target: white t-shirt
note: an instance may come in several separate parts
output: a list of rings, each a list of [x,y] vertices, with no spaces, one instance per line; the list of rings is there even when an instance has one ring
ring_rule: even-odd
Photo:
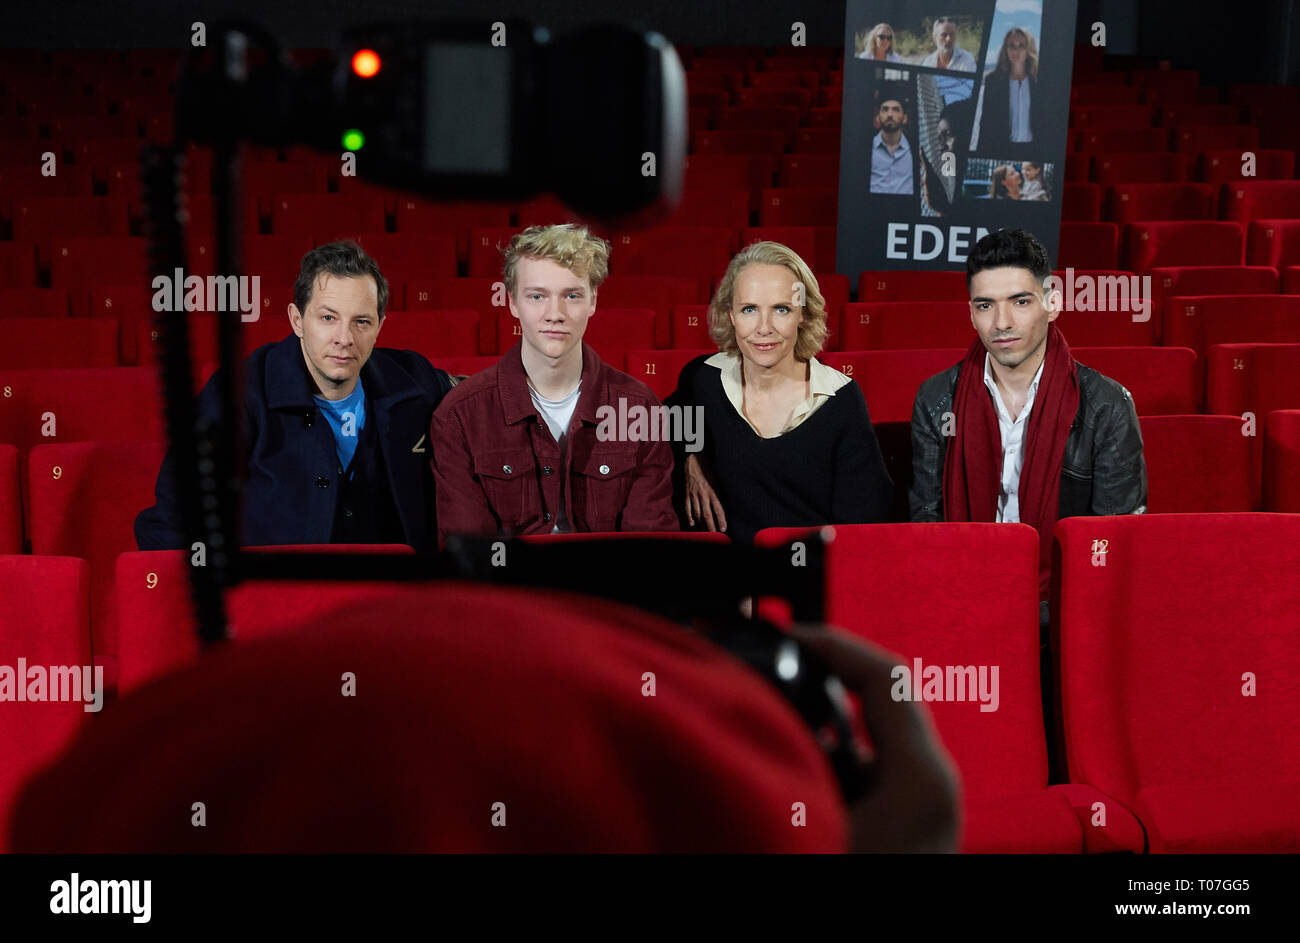
[[[567,433],[575,408],[580,396],[581,380],[571,393],[557,400],[551,400],[541,397],[530,383],[529,388],[530,397],[535,407],[546,423],[559,448],[562,462],[566,447]],[[565,509],[565,483],[562,477],[560,487],[560,501],[553,533],[568,532],[571,528]]]

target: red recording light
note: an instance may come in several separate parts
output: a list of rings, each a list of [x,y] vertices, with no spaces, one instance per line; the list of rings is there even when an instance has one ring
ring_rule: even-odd
[[[362,49],[355,53],[352,59],[352,68],[356,75],[363,78],[369,78],[375,76],[381,69],[381,60],[377,53],[369,49]]]

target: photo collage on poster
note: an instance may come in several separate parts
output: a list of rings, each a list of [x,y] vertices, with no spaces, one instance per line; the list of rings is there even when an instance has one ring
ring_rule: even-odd
[[[872,195],[893,197],[922,217],[947,217],[957,205],[983,200],[1004,200],[1048,204],[1058,203],[1060,190],[1055,164],[1042,159],[1048,149],[1045,116],[1047,96],[1039,91],[1039,74],[1053,65],[1039,60],[1043,0],[1002,0],[938,5],[929,0],[909,0],[872,6],[895,14],[889,21],[865,22],[853,30],[845,67],[865,70],[872,131],[868,190]]]

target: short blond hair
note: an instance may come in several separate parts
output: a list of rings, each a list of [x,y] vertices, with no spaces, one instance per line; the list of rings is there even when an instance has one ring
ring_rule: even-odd
[[[587,278],[594,293],[608,276],[610,247],[607,241],[590,233],[587,227],[572,223],[546,226],[532,226],[513,236],[503,253],[504,257],[503,275],[508,293],[514,297],[517,285],[517,270],[519,261],[524,258],[548,260],[560,265],[580,277]]]
[[[822,350],[829,333],[825,303],[815,276],[801,257],[786,245],[769,241],[754,242],[733,257],[714,295],[709,308],[709,334],[722,353],[733,353],[739,349],[730,315],[734,299],[735,283],[741,271],[753,263],[785,266],[792,273],[792,297],[799,283],[803,286],[804,303],[802,307],[803,318],[799,326],[795,347],[795,358],[801,361],[808,361]]]

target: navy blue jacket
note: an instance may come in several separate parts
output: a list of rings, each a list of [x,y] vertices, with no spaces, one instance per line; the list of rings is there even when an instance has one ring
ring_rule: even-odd
[[[305,365],[298,336],[291,334],[279,343],[260,346],[244,362],[246,452],[249,472],[243,491],[242,544],[259,545],[330,543],[334,530],[339,492],[338,459],[334,434],[313,398],[317,392]],[[431,549],[436,541],[434,487],[427,436],[433,411],[453,385],[447,373],[434,367],[421,355],[412,351],[375,348],[360,373],[367,401],[367,427],[373,421],[389,489],[406,542],[417,550]],[[156,484],[156,504],[137,515],[134,530],[140,550],[186,548],[176,496],[172,455],[167,453]],[[214,375],[199,394],[196,406],[199,418],[215,418],[219,408]]]

